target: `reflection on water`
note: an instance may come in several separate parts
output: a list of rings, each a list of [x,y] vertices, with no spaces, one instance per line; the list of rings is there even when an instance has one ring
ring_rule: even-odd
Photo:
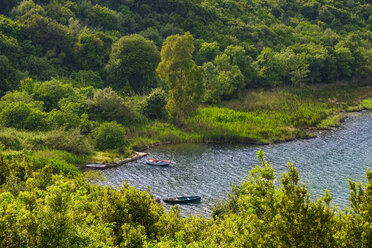
[[[156,167],[144,164],[145,158],[120,167],[109,169],[102,171],[108,180],[103,183],[114,187],[121,186],[124,180],[128,180],[129,184],[143,190],[150,189],[155,196],[164,198],[172,196],[195,195],[202,195],[202,203],[180,206],[181,214],[185,216],[189,214],[202,215],[206,217],[210,215],[210,208],[216,201],[225,197],[229,191],[231,184],[241,184],[248,176],[250,171],[258,162],[256,155],[257,150],[262,149],[275,170],[279,179],[282,173],[287,171],[287,162],[291,162],[297,167],[302,182],[306,184],[313,200],[323,196],[325,189],[329,189],[334,203],[343,208],[348,205],[348,179],[364,181],[366,169],[372,167],[372,113],[364,113],[357,117],[351,117],[338,129],[321,133],[317,138],[305,140],[297,140],[285,143],[258,146],[232,145],[183,144],[162,146],[149,150],[149,157],[174,161],[171,167]]]

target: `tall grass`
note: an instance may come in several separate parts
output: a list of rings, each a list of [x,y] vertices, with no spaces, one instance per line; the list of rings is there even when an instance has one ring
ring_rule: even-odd
[[[131,143],[131,148],[135,150],[143,150],[148,148],[155,144],[166,144],[170,143],[191,142],[202,142],[202,136],[196,132],[190,132],[190,130],[179,128],[171,124],[157,121],[154,121],[149,124],[137,127],[131,127],[128,132],[128,137]]]
[[[338,125],[345,118],[345,114],[339,113],[347,110],[351,106],[360,109],[369,107],[371,103],[367,98],[372,96],[372,88],[358,88],[346,85],[316,85],[302,88],[287,88],[268,90],[253,90],[245,92],[241,98],[221,103],[220,107],[212,106],[205,106],[200,108],[198,114],[184,121],[185,127],[178,128],[170,124],[156,121],[140,126],[133,127],[128,131],[132,149],[143,150],[154,144],[189,142],[212,142],[233,143],[237,142],[250,143],[266,143],[277,142],[314,136],[309,130],[316,128],[325,128]]]
[[[19,130],[12,128],[6,128],[2,127],[0,130],[0,142],[7,148],[14,150],[38,150],[47,148],[50,149],[64,150],[78,155],[86,155],[91,154],[93,150],[92,146],[89,141],[89,137],[80,134],[79,129],[66,131],[62,130],[56,130],[45,132],[34,132]]]

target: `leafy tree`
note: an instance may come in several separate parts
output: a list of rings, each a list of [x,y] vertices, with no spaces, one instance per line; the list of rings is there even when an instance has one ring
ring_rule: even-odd
[[[9,18],[6,17],[2,15],[0,15],[0,33],[2,33],[5,35],[13,37],[17,39],[23,38],[22,37],[23,26]]]
[[[167,102],[167,97],[168,97],[166,93],[163,89],[159,88],[157,88],[152,90],[150,94],[146,97],[142,105],[141,110],[144,115],[151,119],[160,119],[165,117],[166,113],[165,106]]]
[[[45,10],[46,11],[46,15],[52,19],[55,20],[61,24],[66,25],[67,25],[70,18],[75,18],[75,15],[71,9],[69,8],[67,3],[64,4],[53,1],[54,2],[52,2],[48,4],[43,7]]]
[[[176,120],[177,125],[181,125],[184,117],[190,115],[197,110],[198,105],[202,98],[204,91],[204,87],[202,79],[202,68],[196,65],[192,58],[192,53],[194,49],[192,36],[188,31],[183,35],[173,35],[168,37],[164,43],[161,52],[161,61],[157,68],[157,71],[161,79],[165,80],[169,88],[169,99],[166,107],[170,116]]]
[[[306,62],[306,58],[304,53],[298,54],[296,54],[289,48],[276,55],[278,61],[282,61],[284,65],[285,74],[284,76],[284,80],[289,79],[293,86],[298,86],[306,82],[307,80],[307,75],[309,72],[308,68],[309,66]]]
[[[216,57],[214,62],[216,65],[216,67],[219,72],[218,78],[219,82],[221,82],[223,86],[223,90],[222,95],[226,98],[230,98],[234,96],[237,96],[239,92],[243,89],[245,85],[244,81],[244,77],[239,68],[237,65],[233,65],[231,59],[227,54],[223,53],[223,54],[219,55]]]
[[[50,111],[55,108],[58,108],[58,103],[62,98],[66,98],[75,94],[75,92],[73,88],[70,84],[66,84],[60,81],[53,79],[54,80],[44,82],[34,88],[32,93],[34,93],[34,99],[37,100],[44,102],[44,106],[45,110],[49,112]]]
[[[81,123],[79,115],[73,112],[69,111],[66,111],[54,109],[48,113],[48,117],[47,121],[49,127],[58,128],[62,127],[66,130],[73,128],[77,128],[79,127]]]
[[[142,92],[147,89],[152,88],[156,86],[157,80],[155,72],[155,69],[159,62],[160,58],[159,52],[156,47],[153,41],[148,40],[140,35],[130,35],[128,36],[124,36],[117,41],[113,46],[109,63],[107,67],[108,79],[111,85],[115,86],[116,88],[121,89],[127,84],[136,92]]]
[[[258,76],[259,84],[266,86],[273,86],[281,84],[282,77],[285,75],[284,63],[275,56],[276,54],[271,48],[265,47],[258,56],[256,61],[254,64],[257,75]]]
[[[84,10],[87,16],[87,20],[89,24],[93,26],[102,28],[105,30],[115,30],[122,31],[123,26],[125,26],[124,20],[125,21],[124,15],[99,4],[97,4],[88,9]]]
[[[11,14],[15,19],[20,20],[23,18],[21,17],[35,15],[46,16],[46,13],[42,6],[35,4],[35,2],[31,0],[27,0],[23,1],[15,8],[11,11]]]
[[[0,111],[6,107],[8,105],[15,102],[22,102],[28,104],[34,108],[42,111],[43,109],[43,102],[37,101],[34,100],[32,96],[28,92],[24,91],[14,91],[12,92],[8,92],[1,98],[0,103]]]
[[[342,47],[338,47],[335,49],[336,59],[337,59],[338,71],[341,78],[345,78],[343,77],[350,78],[352,75],[352,63],[354,62],[354,58],[353,55],[349,49],[349,48]]]
[[[47,17],[37,14],[26,13],[19,21],[24,25],[25,34],[27,38],[31,40],[35,46],[39,48],[44,53],[41,55],[47,55],[48,52],[55,52],[55,57],[60,56],[68,60],[70,58],[72,47],[73,42],[73,38],[68,28]]]
[[[318,45],[313,43],[309,43],[302,46],[301,53],[305,53],[305,57],[306,61],[309,65],[308,69],[309,69],[308,77],[312,84],[313,83],[321,83],[324,79],[323,71],[324,71],[326,65],[326,61],[329,56],[329,53],[327,49],[321,45]]]
[[[221,97],[224,93],[224,87],[225,89],[223,82],[220,81],[219,76],[219,72],[216,67],[212,62],[208,62],[203,64],[204,72],[205,95],[203,101],[211,103],[218,103],[221,101]]]
[[[372,173],[368,168],[366,174],[367,181],[364,186],[360,181],[354,182],[349,179],[350,197],[349,196],[350,204],[350,208],[346,211],[345,215],[341,215],[340,218],[342,222],[341,227],[340,225],[341,230],[338,234],[342,241],[345,246],[352,246],[357,243],[361,247],[368,247],[372,240],[371,216],[372,206],[371,202],[372,188]]]
[[[200,48],[196,54],[196,63],[200,65],[206,62],[209,62],[214,60],[216,56],[220,54],[219,46],[217,42],[215,42],[209,43],[205,42],[203,43],[202,43]]]
[[[239,46],[229,45],[224,51],[225,54],[229,56],[232,64],[238,66],[240,70],[244,77],[245,85],[249,85],[251,82],[253,77],[253,73],[254,71],[252,65],[253,59],[249,56],[246,53],[245,49],[241,46]]]
[[[24,70],[27,70],[32,77],[39,80],[50,80],[51,78],[59,75],[60,76],[67,74],[66,68],[63,68],[60,63],[57,62],[52,59],[48,59],[47,57],[41,57],[32,55],[24,58],[23,58],[22,62],[22,66]]]
[[[161,48],[161,46],[164,40],[163,39],[158,30],[154,27],[150,27],[144,30],[139,33],[141,35],[147,39],[154,41],[154,42],[158,48]]]
[[[18,88],[20,79],[22,79],[26,76],[24,74],[14,68],[7,57],[3,55],[0,55],[0,96],[4,95],[7,91],[14,90]]]
[[[18,41],[14,37],[5,35],[4,34],[0,32],[0,52],[1,56],[5,56],[12,63],[12,67],[13,67],[18,64],[19,59],[23,54],[22,48],[21,47]]]
[[[7,127],[12,127],[20,129],[35,130],[45,130],[47,126],[46,120],[47,114],[37,109],[34,109],[32,105],[22,102],[14,102],[8,104],[1,110],[0,115],[0,123]]]
[[[125,134],[126,132],[124,128],[119,124],[115,122],[105,122],[98,127],[93,130],[93,135],[96,148],[101,149],[99,150],[115,149],[123,146],[127,144],[127,140]]]
[[[133,118],[130,111],[129,107],[125,104],[123,99],[114,91],[110,88],[106,88],[102,90],[100,89],[95,92],[93,98],[88,101],[89,114],[93,119],[111,121],[116,121],[120,123],[129,123]]]
[[[104,60],[103,59],[104,54],[105,54],[103,41],[96,35],[93,33],[89,33],[83,32],[79,37],[77,43],[74,44],[73,52],[75,59],[80,68],[84,70],[95,70],[100,69],[103,65]]]

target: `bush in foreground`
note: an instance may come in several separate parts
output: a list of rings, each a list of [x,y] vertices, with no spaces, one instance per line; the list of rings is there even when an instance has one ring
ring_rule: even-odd
[[[178,208],[172,208],[166,213],[161,205],[154,201],[151,194],[137,190],[125,183],[118,190],[107,187],[94,186],[86,182],[79,172],[66,177],[62,175],[53,175],[51,166],[43,164],[43,158],[60,157],[66,157],[66,154],[45,151],[37,156],[38,160],[0,155],[0,247],[187,247],[348,247],[370,247],[372,230],[371,223],[372,172],[367,170],[367,184],[350,182],[350,208],[343,212],[331,207],[331,198],[328,192],[317,201],[311,201],[305,185],[300,184],[297,171],[290,163],[288,173],[282,174],[281,185],[276,186],[274,171],[265,159],[264,155],[261,151],[257,154],[262,163],[252,170],[246,182],[233,191],[227,203],[218,214],[209,220],[195,216],[187,218],[180,217]],[[43,168],[35,172],[31,168]]]

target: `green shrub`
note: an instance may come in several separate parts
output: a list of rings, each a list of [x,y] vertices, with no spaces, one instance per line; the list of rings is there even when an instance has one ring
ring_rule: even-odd
[[[49,113],[48,118],[48,122],[49,126],[56,127],[63,127],[67,129],[76,128],[80,126],[80,118],[77,113],[63,111],[54,109],[50,112]]]
[[[46,130],[47,126],[46,120],[47,114],[39,110],[32,107],[32,105],[21,102],[14,102],[9,104],[1,111],[0,116],[0,123],[7,127],[13,127],[18,129],[35,130]]]
[[[102,90],[98,90],[95,92],[92,100],[88,101],[89,109],[89,115],[94,119],[101,120],[116,121],[122,123],[128,122],[130,118],[131,114],[129,109],[124,102],[124,101],[115,91],[110,88],[106,88]]]
[[[43,108],[43,102],[38,101],[34,101],[32,95],[25,91],[13,91],[11,92],[7,92],[6,95],[3,96],[0,101],[0,110],[4,109],[6,106],[12,103],[17,102],[22,102],[28,104],[34,108],[37,109],[42,110]]]
[[[75,95],[75,93],[74,88],[70,85],[64,83],[54,79],[53,80],[45,82],[44,82],[37,87],[34,88],[34,92],[35,94],[34,96],[36,100],[43,101],[45,105],[44,106],[44,107],[46,111],[50,111],[55,108],[58,108],[58,102],[63,98],[72,97],[70,96]]]
[[[127,140],[125,134],[125,130],[123,126],[115,122],[107,122],[102,124],[98,127],[93,130],[93,135],[96,148],[100,150],[115,149],[123,146],[127,144]]]
[[[142,105],[141,112],[150,119],[160,119],[166,116],[166,113],[165,106],[167,103],[167,94],[163,89],[157,88],[153,89],[151,93],[146,97]]]
[[[67,152],[52,150],[44,150],[33,153],[29,157],[29,158],[32,162],[34,169],[39,169],[43,168],[48,165],[52,167],[54,172],[57,173],[62,172],[68,174],[72,174],[79,173],[79,171],[74,164],[72,164],[71,160],[69,161],[66,160],[66,156]],[[72,157],[74,156],[72,154],[71,156],[67,156],[67,158]]]
[[[63,150],[75,154],[87,155],[92,153],[93,149],[87,137],[80,134],[80,129],[72,129],[68,131],[65,131],[61,129],[57,129],[49,132],[44,135],[43,142],[44,146],[52,149]]]

